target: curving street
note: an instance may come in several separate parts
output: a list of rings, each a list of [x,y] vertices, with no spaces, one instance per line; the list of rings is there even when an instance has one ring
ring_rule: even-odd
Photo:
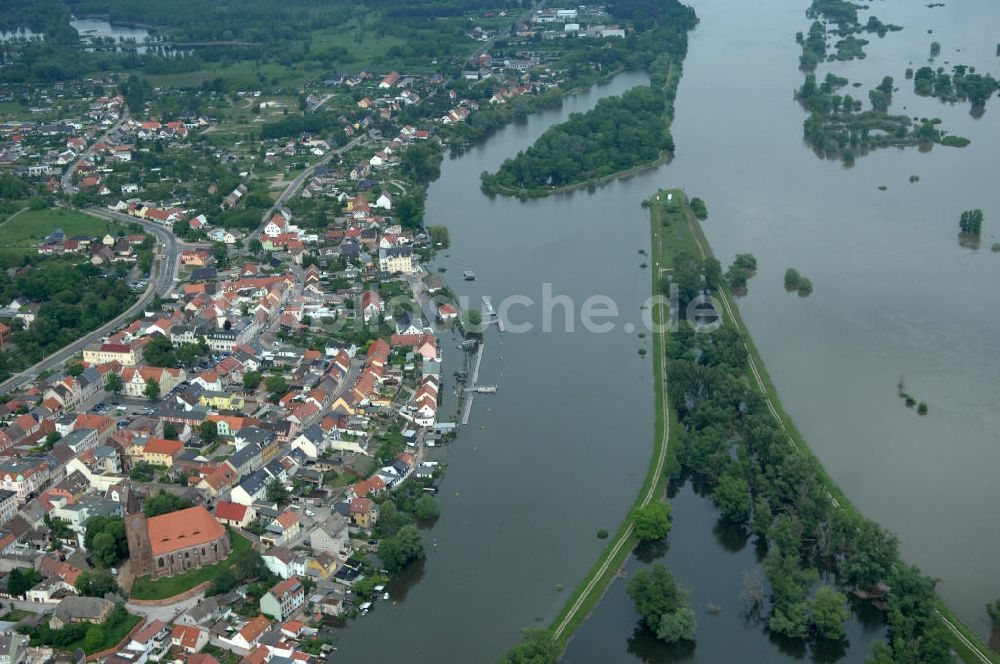
[[[168,228],[116,212],[98,208],[90,208],[82,212],[118,223],[129,222],[138,223],[157,238],[157,246],[154,252],[154,260],[149,281],[145,290],[131,306],[112,320],[52,354],[25,370],[0,383],[0,393],[8,392],[36,379],[40,373],[54,369],[81,351],[88,345],[104,337],[126,322],[142,312],[147,304],[156,296],[165,296],[172,290],[179,263],[179,256],[182,249],[199,245],[180,242]]]

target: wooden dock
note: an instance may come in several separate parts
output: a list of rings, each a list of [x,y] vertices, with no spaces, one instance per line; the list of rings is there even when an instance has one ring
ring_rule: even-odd
[[[477,381],[480,368],[485,347],[485,343],[480,343],[478,347],[472,372],[469,375],[468,384],[474,386],[471,388],[463,388],[462,393],[463,402],[461,420],[462,425],[467,425],[471,415],[471,410],[475,395],[478,391]]]

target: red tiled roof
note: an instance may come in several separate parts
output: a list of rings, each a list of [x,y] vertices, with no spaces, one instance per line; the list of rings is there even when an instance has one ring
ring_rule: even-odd
[[[208,512],[202,505],[193,507],[153,517],[148,520],[148,533],[153,555],[161,555],[176,550],[211,542],[225,535],[225,528],[215,519]]]
[[[164,454],[172,456],[179,454],[183,447],[183,443],[178,440],[171,440],[151,437],[144,448],[144,453],[159,454]]]
[[[282,626],[282,631],[292,635],[296,635],[305,627],[305,623],[301,621],[297,620],[287,620]]]
[[[225,464],[221,464],[212,472],[205,477],[205,481],[213,488],[217,491],[233,484],[237,478],[236,472],[229,466]]]
[[[246,514],[248,508],[246,506],[227,501],[218,501],[216,508],[216,518],[233,521],[242,521]]]
[[[217,659],[212,656],[205,653],[194,653],[187,656],[186,664],[219,664]]]
[[[358,513],[363,514],[371,512],[372,501],[370,499],[362,497],[358,497],[351,500],[349,508],[350,513]]]
[[[165,627],[168,626],[163,621],[156,619],[149,623],[139,631],[132,636],[132,640],[138,643],[145,643],[157,634]]]
[[[263,615],[259,615],[246,623],[239,633],[248,644],[252,644],[269,628],[271,623]]]
[[[197,645],[197,641],[202,631],[197,628],[192,626],[182,625],[174,625],[172,632],[172,638],[178,641],[182,647],[194,649]]]
[[[304,587],[297,577],[293,576],[288,579],[281,581],[271,588],[270,593],[276,597],[281,599],[289,595],[293,595],[304,591]]]
[[[299,520],[291,510],[286,510],[277,516],[275,520],[284,528],[287,529],[298,523]]]

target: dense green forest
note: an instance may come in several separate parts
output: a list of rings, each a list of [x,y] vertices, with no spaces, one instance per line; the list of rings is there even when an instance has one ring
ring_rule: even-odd
[[[492,193],[569,185],[614,174],[640,164],[655,161],[664,151],[672,151],[674,147],[664,117],[666,102],[662,94],[642,85],[618,97],[602,99],[593,110],[583,114],[573,114],[567,122],[553,127],[542,135],[535,144],[512,159],[506,160],[495,175],[484,175],[483,189]]]
[[[617,19],[633,22],[636,32],[625,41],[631,55],[629,66],[649,71],[651,84],[631,90],[620,97],[603,99],[590,111],[572,116],[567,122],[551,127],[527,150],[504,162],[495,174],[482,174],[483,189],[488,193],[513,193],[533,195],[552,189],[584,183],[652,162],[673,151],[674,145],[669,129],[680,68],[687,49],[687,32],[698,23],[694,11],[674,0],[658,3],[641,0],[620,0],[608,6],[609,13]]]

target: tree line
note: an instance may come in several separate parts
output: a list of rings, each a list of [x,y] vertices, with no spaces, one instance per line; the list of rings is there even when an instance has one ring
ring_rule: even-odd
[[[974,112],[980,112],[985,109],[985,104],[1000,87],[1000,83],[989,74],[983,75],[975,72],[975,68],[964,65],[955,65],[950,75],[942,66],[935,70],[928,66],[921,67],[914,72],[911,68],[907,70],[907,78],[913,78],[915,94],[922,96],[931,96],[950,103],[961,101],[969,101]]]
[[[791,638],[843,639],[848,612],[845,589],[880,593],[884,583],[891,589],[885,602],[890,637],[888,645],[877,644],[873,662],[950,662],[951,656],[944,628],[935,617],[935,582],[901,560],[897,537],[846,505],[835,505],[823,468],[807,450],[794,446],[767,408],[765,397],[746,378],[749,369],[744,334],[728,322],[712,334],[697,334],[685,325],[667,338],[666,356],[671,402],[681,425],[676,447],[677,465],[670,471],[675,482],[691,476],[708,488],[723,517],[750,530],[767,551],[762,565],[770,587],[770,613],[760,616],[771,633]],[[707,284],[706,263],[690,257],[674,261],[676,280]],[[693,296],[689,290],[681,292],[682,306]]]

